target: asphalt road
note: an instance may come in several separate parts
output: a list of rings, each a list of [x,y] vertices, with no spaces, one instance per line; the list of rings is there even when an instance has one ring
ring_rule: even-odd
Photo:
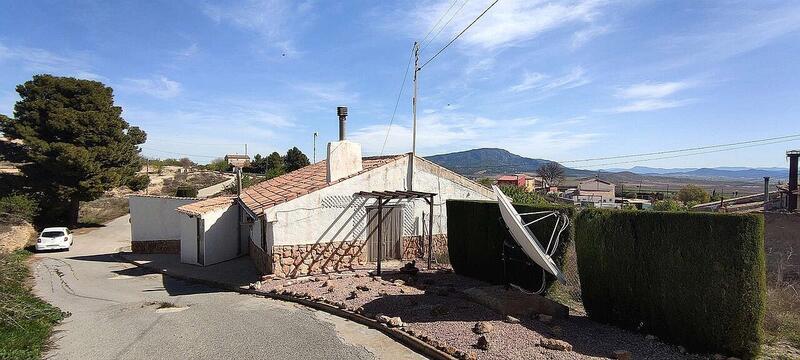
[[[158,274],[150,274],[139,268],[116,260],[112,255],[119,248],[130,244],[129,216],[125,216],[90,232],[75,236],[73,248],[68,252],[37,253],[33,266],[35,277],[35,292],[45,300],[72,314],[57,327],[52,339],[52,348],[45,357],[49,359],[209,359],[255,358],[303,359],[417,359],[421,357],[377,331],[343,319],[296,305],[249,295],[227,292],[178,280]]]

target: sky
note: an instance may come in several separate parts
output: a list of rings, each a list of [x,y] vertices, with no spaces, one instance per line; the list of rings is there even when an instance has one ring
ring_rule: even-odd
[[[325,144],[338,138],[336,106],[349,106],[348,139],[362,143],[365,155],[401,153],[411,151],[411,58],[413,42],[421,41],[420,64],[424,64],[490,5],[490,0],[390,1],[278,1],[262,0],[213,2],[193,1],[1,1],[0,21],[0,114],[13,115],[16,86],[42,73],[98,80],[113,88],[125,120],[149,133],[142,154],[156,158],[187,156],[201,163],[234,151],[266,154],[296,146],[313,159],[313,133],[318,133],[316,160],[325,158]],[[428,155],[486,147],[503,148],[523,156],[560,161],[613,156],[728,143],[800,133],[800,1],[569,1],[501,0],[467,31],[419,71],[417,153]],[[685,157],[625,163],[599,161],[564,164],[582,168],[646,166],[663,167],[786,166],[785,150],[800,147],[799,140],[768,145]],[[405,82],[394,120],[392,116],[405,76]]]

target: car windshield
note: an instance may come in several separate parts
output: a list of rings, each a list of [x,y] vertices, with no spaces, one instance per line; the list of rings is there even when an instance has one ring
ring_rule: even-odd
[[[61,231],[46,231],[42,233],[41,237],[50,238],[64,236],[64,233]]]

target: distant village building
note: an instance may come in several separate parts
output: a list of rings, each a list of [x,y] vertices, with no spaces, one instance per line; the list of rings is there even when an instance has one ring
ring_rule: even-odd
[[[512,175],[501,175],[496,178],[497,186],[511,186],[524,188],[527,187],[527,179],[526,175],[522,174],[516,174]]]
[[[250,158],[248,155],[240,154],[229,154],[224,156],[225,161],[232,166],[240,168],[247,167],[250,163]]]
[[[615,203],[615,184],[597,178],[590,178],[579,181],[576,191],[571,192],[574,201],[579,202],[606,203]]]

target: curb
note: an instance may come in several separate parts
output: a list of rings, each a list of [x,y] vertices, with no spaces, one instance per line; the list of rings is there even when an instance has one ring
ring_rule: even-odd
[[[374,320],[363,315],[344,310],[334,306],[313,301],[303,298],[275,293],[243,288],[229,284],[212,280],[200,279],[178,274],[136,262],[125,257],[121,251],[124,247],[117,250],[113,257],[135,266],[178,279],[237,293],[263,296],[272,299],[295,303],[358,323],[381,332],[419,354],[435,360],[457,360],[459,359],[407,333],[396,328],[390,328]]]

